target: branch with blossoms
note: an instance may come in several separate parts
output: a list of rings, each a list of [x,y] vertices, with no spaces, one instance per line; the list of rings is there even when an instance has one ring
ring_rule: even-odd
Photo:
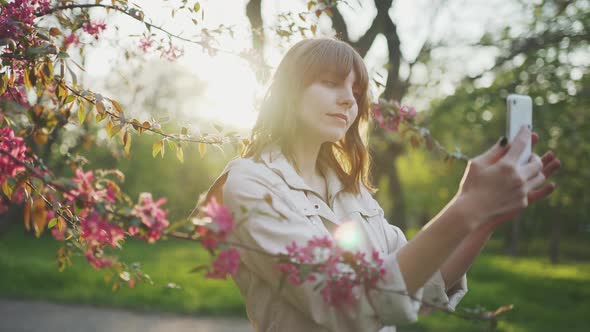
[[[441,143],[436,140],[431,134],[429,129],[420,126],[416,124],[416,111],[414,107],[400,104],[398,101],[392,100],[379,99],[379,103],[372,105],[371,112],[373,119],[379,128],[388,132],[401,132],[402,136],[411,133],[410,142],[413,147],[419,147],[422,143],[429,151],[443,156],[444,160],[457,160],[468,161],[469,157],[462,153],[459,148],[452,152],[443,147]]]

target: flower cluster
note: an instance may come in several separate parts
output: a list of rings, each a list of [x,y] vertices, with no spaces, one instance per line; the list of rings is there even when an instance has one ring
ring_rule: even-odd
[[[377,123],[379,127],[388,131],[398,131],[400,123],[406,121],[412,121],[416,115],[416,111],[414,107],[402,105],[398,102],[394,101],[390,108],[388,104],[385,106],[382,104],[374,104],[372,108],[372,115],[374,119]],[[392,115],[388,112],[391,107],[393,110],[394,114]]]
[[[161,198],[156,201],[153,200],[151,193],[141,193],[139,197],[139,201],[131,213],[140,218],[141,222],[141,227],[135,226],[131,226],[128,231],[130,235],[135,236],[150,243],[153,243],[161,238],[162,232],[168,227],[170,223],[167,219],[167,215],[168,211],[161,208],[162,205],[166,203],[167,199],[165,198]]]
[[[240,262],[240,255],[238,250],[234,248],[231,248],[226,250],[221,251],[212,265],[214,271],[210,271],[204,276],[207,278],[225,279],[228,273],[233,276],[237,274]]]
[[[152,37],[152,35],[146,35],[144,34],[139,40],[139,48],[144,52],[148,52],[154,45],[155,41]]]
[[[85,22],[82,26],[82,28],[85,32],[94,37],[98,40],[99,36],[99,35],[102,31],[106,30],[106,25],[103,19],[98,21],[92,21],[94,22],[89,21]]]
[[[209,270],[204,277],[208,278],[225,279],[228,274],[234,276],[238,271],[240,260],[240,254],[238,250],[234,248],[221,250],[221,245],[235,228],[234,222],[234,218],[228,208],[218,203],[214,196],[208,202],[202,209],[205,218],[194,218],[195,230],[200,236],[201,244],[213,255],[218,254],[212,265],[213,271]]]
[[[69,203],[73,202],[77,199],[83,201],[83,205],[90,208],[100,201],[105,201],[109,203],[114,203],[116,199],[115,193],[109,185],[107,188],[97,188],[94,177],[93,171],[84,172],[82,169],[77,169],[75,173],[75,177],[72,178],[75,188],[68,191],[64,195]]]
[[[294,242],[288,246],[286,255],[277,266],[280,271],[286,274],[288,280],[297,286],[305,282],[322,281],[322,287],[320,292],[325,302],[332,305],[351,305],[357,300],[363,289],[375,288],[377,283],[384,275],[383,261],[375,250],[372,254],[371,259],[368,260],[363,252],[354,252],[346,251],[338,246],[328,237],[313,237],[303,248]]]
[[[233,216],[227,207],[219,204],[218,203],[214,196],[203,209],[206,218],[195,221],[196,225],[196,231],[200,236],[202,245],[210,251],[217,249],[220,243],[226,240],[227,236],[234,230],[234,220]]]
[[[86,217],[81,219],[80,225],[81,229],[80,235],[84,238],[91,250],[92,249],[107,246],[114,248],[118,246],[120,241],[124,239],[125,235],[124,230],[117,226],[109,223],[108,222],[106,217],[96,212],[92,212]]]
[[[65,49],[69,48],[70,45],[73,45],[74,47],[79,45],[80,43],[78,36],[73,32],[69,35],[64,37],[64,47]]]
[[[16,39],[21,37],[33,30],[34,20],[37,16],[37,13],[42,14],[48,10],[50,5],[49,0],[14,0],[2,5],[2,9],[0,12],[0,39]]]
[[[9,127],[0,128],[0,149],[10,154],[10,156],[4,154],[0,154],[0,184],[4,183],[7,178],[16,176],[18,174],[24,172],[25,168],[22,164],[16,163],[14,159],[21,161],[28,161],[29,159],[25,154],[27,148],[23,138],[14,135],[13,129]]]

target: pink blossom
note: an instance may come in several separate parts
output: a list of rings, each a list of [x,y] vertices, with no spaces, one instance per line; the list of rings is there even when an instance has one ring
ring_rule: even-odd
[[[106,25],[103,20],[98,20],[100,21],[95,21],[91,22],[89,21],[85,22],[82,26],[82,29],[89,34],[97,39],[99,38],[99,34],[103,31],[106,30]]]
[[[14,159],[21,161],[29,161],[30,158],[26,157],[25,153],[27,149],[23,138],[14,135],[13,129],[9,127],[0,128],[0,149],[9,154],[9,156],[4,153],[0,154],[0,184],[4,183],[5,180],[10,177],[14,177],[19,174],[25,171],[25,167],[15,161]]]
[[[65,232],[66,228],[65,227],[60,231],[58,227],[56,226],[51,229],[51,234],[54,239],[58,241],[63,241],[65,238]]]
[[[111,267],[113,264],[113,260],[107,257],[97,256],[95,255],[98,254],[90,250],[85,252],[85,257],[92,266],[96,269],[101,269]]]
[[[77,46],[81,43],[80,42],[77,35],[76,34],[72,32],[72,33],[64,38],[64,48],[66,48],[67,49],[70,45]]]
[[[211,218],[213,223],[216,225],[219,232],[226,233],[233,231],[234,227],[234,220],[233,216],[228,208],[222,205],[218,204],[214,196],[204,208],[205,215]]]
[[[144,35],[140,38],[139,43],[139,47],[143,52],[147,52],[152,48],[155,41],[156,40],[153,40],[151,35]]]
[[[103,218],[106,218],[93,211],[87,218],[81,218],[81,235],[91,248],[101,248],[108,245],[114,248],[118,246],[119,242],[123,240],[125,236],[124,230],[114,225],[110,224]]]
[[[14,0],[2,5],[2,9],[0,12],[0,39],[9,38],[16,39],[24,35],[29,33],[32,29],[37,12],[44,13],[49,9],[49,0]]]
[[[160,239],[162,231],[169,226],[169,222],[167,219],[167,215],[168,211],[161,208],[162,205],[166,203],[167,199],[165,198],[161,198],[154,202],[151,193],[140,193],[139,203],[133,209],[132,213],[140,218],[143,226],[147,228],[147,236],[141,235],[138,237],[150,243],[152,243]]]
[[[130,226],[128,229],[128,233],[130,236],[134,236],[138,234],[139,234],[139,229],[140,231],[139,227],[135,226]]]
[[[162,48],[161,55],[159,56],[164,59],[170,61],[174,61],[176,60],[184,54],[184,49],[178,48],[177,46],[173,45],[170,43],[168,48]]]
[[[71,180],[77,186],[73,189],[63,194],[68,202],[72,202],[78,199],[85,202],[85,206],[90,207],[106,197],[106,190],[96,190],[94,186],[94,175],[92,170],[85,173],[82,169],[76,169],[75,175]]]
[[[217,203],[217,202],[214,196],[203,209],[204,214],[211,219],[211,223],[196,226],[196,231],[201,237],[201,242],[204,247],[210,250],[213,250],[218,247],[219,243],[226,240],[227,236],[234,230],[234,220],[233,216],[227,207],[224,206]]]
[[[315,237],[310,239],[305,247],[300,247],[294,242],[288,246],[286,257],[275,267],[286,275],[289,282],[299,285],[306,281],[316,281],[321,276],[323,280],[323,285],[320,292],[325,302],[334,305],[348,305],[354,303],[364,288],[375,288],[377,283],[385,274],[382,260],[376,251],[372,252],[371,259],[367,260],[364,252],[355,252],[345,251],[334,243],[329,237]]]
[[[220,252],[217,258],[213,264],[213,271],[208,272],[205,276],[207,278],[225,279],[228,273],[232,276],[236,275],[238,271],[240,260],[240,255],[237,249],[232,248]]]
[[[402,105],[397,101],[392,101],[389,105],[377,104],[372,105],[372,114],[373,118],[376,122],[379,127],[387,131],[394,132],[399,130],[399,125],[403,122],[410,122],[414,120],[416,116],[416,112],[415,108],[410,106]],[[386,106],[394,111],[391,115],[391,111],[383,110]]]

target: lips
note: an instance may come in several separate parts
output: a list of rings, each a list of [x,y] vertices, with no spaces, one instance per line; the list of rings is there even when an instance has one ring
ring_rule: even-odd
[[[348,117],[346,115],[337,113],[329,113],[331,114],[327,114],[330,116],[339,118],[343,119],[347,124],[348,122]]]

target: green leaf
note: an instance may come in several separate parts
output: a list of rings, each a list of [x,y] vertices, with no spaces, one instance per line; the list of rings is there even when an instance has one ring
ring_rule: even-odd
[[[163,146],[163,142],[161,141],[157,141],[159,142],[154,143],[152,150],[152,155],[155,159],[155,156],[159,153]]]
[[[78,119],[81,125],[84,121],[86,116],[85,108],[81,106],[77,108],[79,109],[78,110],[77,113]]]
[[[198,145],[199,152],[201,157],[203,157],[206,152],[206,150],[207,148],[205,143],[200,142]]]
[[[76,95],[72,94],[71,94],[67,96],[64,101],[64,104],[68,104],[74,101],[77,97]]]
[[[199,2],[196,2],[193,8],[194,11],[197,12],[200,10],[200,6],[201,7]]]
[[[177,146],[177,157],[181,162],[182,164],[184,161],[184,159],[182,146],[178,145],[180,146]]]
[[[47,227],[49,228],[47,229],[50,229],[54,227],[58,222],[58,218],[54,218],[50,220]]]
[[[13,191],[13,189],[8,182],[8,179],[6,179],[2,185],[2,190],[5,195],[10,199]]]

